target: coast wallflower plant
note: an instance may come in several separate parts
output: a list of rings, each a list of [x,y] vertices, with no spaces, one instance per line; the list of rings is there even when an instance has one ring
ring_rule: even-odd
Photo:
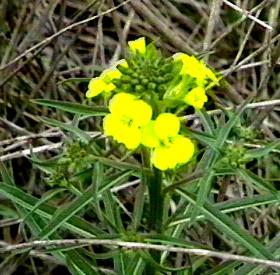
[[[202,61],[193,56],[182,53],[177,53],[171,58],[166,58],[158,51],[152,42],[147,47],[145,37],[128,42],[128,53],[125,59],[120,60],[112,67],[102,72],[100,76],[92,79],[89,83],[86,97],[91,98],[101,94],[109,100],[109,114],[104,117],[103,124],[104,134],[123,144],[129,151],[144,147],[148,149],[151,164],[158,169],[163,171],[177,168],[189,162],[194,154],[195,150],[194,142],[180,133],[180,120],[174,113],[179,114],[184,112],[189,105],[198,110],[203,108],[208,99],[206,94],[209,84],[216,85],[218,80],[214,72]]]
[[[110,113],[104,119],[103,126],[105,135],[113,137],[117,141],[124,144],[128,149],[136,149],[139,145],[141,141],[142,137],[142,128],[148,124],[151,119],[152,115],[152,109],[147,103],[142,100],[137,99],[134,95],[126,93],[117,93],[111,100],[109,106]]]

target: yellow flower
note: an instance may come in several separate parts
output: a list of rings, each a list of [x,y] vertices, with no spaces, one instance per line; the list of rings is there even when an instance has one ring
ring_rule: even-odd
[[[194,88],[184,97],[184,101],[189,105],[193,106],[196,109],[201,109],[204,105],[205,101],[206,103],[208,99],[206,95],[205,91],[202,87],[198,86],[199,87]]]
[[[151,157],[151,163],[157,168],[161,170],[174,169],[178,165],[186,163],[190,160],[194,153],[194,145],[191,140],[179,134],[180,126],[180,122],[178,117],[170,113],[162,113],[154,121],[150,121],[142,130],[142,138],[141,143],[146,146],[153,149]]]
[[[190,56],[186,54],[182,53],[178,53],[173,56],[175,60],[178,60],[182,61],[183,65],[180,73],[183,75],[187,74],[196,79],[198,85],[204,85],[205,81],[209,79],[215,83],[218,83],[218,80],[216,76],[211,69],[208,68],[204,62],[199,60],[193,56]]]
[[[177,165],[181,165],[187,163],[192,157],[194,153],[195,148],[193,143],[190,139],[185,137],[181,135],[177,135],[172,138],[165,144],[155,148],[152,154],[151,161],[153,165],[157,168],[161,170],[174,169]]]
[[[103,125],[105,135],[114,137],[113,138],[117,141],[124,144],[128,149],[136,149],[139,145],[142,139],[142,128],[147,125],[150,121],[152,116],[152,108],[147,103],[142,100],[137,99],[135,96],[127,93],[119,93],[112,98],[109,105],[109,109],[111,113],[104,118]]]
[[[175,115],[170,113],[162,113],[156,118],[154,128],[155,128],[155,132],[158,138],[163,140],[176,135],[179,132],[180,128],[180,122],[179,118]]]
[[[175,115],[170,113],[161,113],[156,119],[149,122],[142,130],[142,139],[141,143],[145,146],[150,148],[154,148],[159,146],[162,143],[166,142],[169,138],[177,135],[180,129],[180,122],[179,118]]]
[[[114,67],[113,67],[103,71],[99,77],[94,78],[90,80],[86,94],[86,98],[91,98],[96,96],[103,92],[108,93],[112,92],[116,87],[112,82],[112,80],[121,78],[121,74],[119,70],[118,70]]]
[[[134,53],[140,52],[138,53],[142,54],[145,54],[146,52],[146,45],[145,38],[143,37],[140,38],[133,41],[129,41],[128,43],[130,50]]]
[[[142,138],[141,143],[145,146],[149,148],[154,148],[160,145],[160,141],[156,134],[154,126],[155,125],[155,121],[150,121],[144,128],[143,126],[142,133]]]

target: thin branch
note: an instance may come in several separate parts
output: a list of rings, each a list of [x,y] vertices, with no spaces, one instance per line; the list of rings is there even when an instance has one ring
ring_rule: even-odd
[[[8,145],[8,144],[25,141],[27,142],[27,141],[41,138],[58,137],[63,135],[63,132],[59,131],[60,132],[56,131],[54,133],[52,128],[50,132],[49,130],[41,133],[36,134],[32,134],[28,135],[20,136],[8,139],[0,141],[0,146]]]
[[[273,29],[271,26],[264,22],[252,15],[251,14],[250,12],[241,8],[234,4],[229,1],[225,0],[223,0],[224,3],[233,9],[241,13],[245,16],[254,21],[258,24],[267,29],[270,31],[274,30]]]
[[[13,159],[18,158],[25,156],[31,155],[31,153],[40,153],[46,151],[52,151],[57,149],[61,147],[62,146],[62,142],[58,142],[60,143],[56,143],[49,145],[44,145],[36,147],[30,149],[26,149],[12,153],[1,156],[0,157],[0,161],[5,161]]]
[[[14,252],[32,248],[57,248],[82,246],[97,245],[107,245],[120,247],[133,250],[137,249],[150,249],[159,251],[181,253],[193,255],[205,256],[217,258],[221,259],[225,261],[238,261],[255,265],[259,265],[260,264],[267,267],[280,268],[280,261],[275,261],[269,260],[250,257],[240,255],[236,255],[224,252],[219,252],[203,249],[192,249],[181,247],[169,246],[165,245],[144,243],[136,242],[129,242],[116,240],[100,239],[70,239],[66,240],[58,240],[36,241],[12,245],[6,245],[0,249],[0,253]]]
[[[76,27],[80,26],[98,18],[101,16],[103,16],[112,12],[132,1],[133,0],[127,0],[122,3],[97,15],[90,17],[72,24],[60,30],[54,34],[46,38],[32,47],[28,49],[24,52],[8,63],[0,67],[0,71],[14,64],[21,59],[26,56],[33,51],[49,43],[62,34]]]
[[[277,100],[272,100],[259,102],[247,104],[244,108],[246,109],[263,108],[270,106],[279,105],[280,105],[280,99],[275,99]],[[195,119],[199,117],[198,114],[190,114],[192,115],[188,115],[181,117],[181,118],[185,120],[191,120]],[[206,112],[210,115],[215,115],[219,114],[223,112],[223,110],[219,109],[215,109],[217,110],[210,110]],[[236,105],[238,106],[224,108],[226,109],[224,110],[232,110],[237,108],[241,106]]]
[[[31,155],[33,153],[41,153],[47,151],[52,151],[57,149],[61,147],[63,143],[61,142],[57,142],[59,143],[54,143],[40,146],[22,150],[11,153],[4,155],[0,156],[0,161],[5,161],[13,159]],[[94,132],[88,132],[89,135],[93,138],[98,137],[96,136],[104,137],[101,132],[96,131]]]

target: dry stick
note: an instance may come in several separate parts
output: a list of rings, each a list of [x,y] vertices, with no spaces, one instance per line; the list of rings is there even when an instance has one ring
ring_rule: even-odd
[[[133,250],[138,249],[149,249],[166,252],[182,253],[186,254],[204,256],[213,257],[221,259],[227,261],[238,261],[256,265],[264,265],[267,267],[280,268],[280,261],[275,261],[269,260],[250,257],[240,255],[236,255],[224,252],[219,252],[203,249],[191,249],[187,248],[164,245],[154,244],[135,242],[129,242],[116,240],[100,239],[69,239],[67,240],[58,240],[36,241],[31,242],[12,245],[6,245],[0,249],[0,253],[14,252],[31,248],[43,248],[54,247],[59,248],[70,247],[96,245],[107,245],[120,247]]]
[[[166,6],[171,17],[173,17],[179,22],[184,25],[191,30],[193,30],[194,29],[196,25],[191,19],[187,17],[182,13],[181,12],[177,7],[170,2],[170,0],[161,0],[163,1],[165,6]]]
[[[179,36],[174,35],[174,31],[167,25],[157,18],[148,8],[148,7],[139,1],[135,1],[131,2],[131,4],[136,11],[141,14],[156,28],[177,48],[181,51],[187,52],[191,54],[196,54],[196,52]]]
[[[238,69],[245,64],[251,59],[258,55],[259,54],[264,50],[270,46],[270,45],[274,43],[280,39],[280,34],[278,34],[268,43],[264,45],[248,56],[241,61],[236,65],[233,67],[221,72],[224,76],[226,76],[230,74],[232,72]]]
[[[132,9],[131,8],[127,17],[127,19],[124,26],[122,34],[119,36],[120,42],[117,47],[112,58],[109,63],[112,65],[116,63],[119,59],[121,52],[121,48],[125,49],[125,42],[127,38],[130,28],[132,21],[135,15],[135,11]],[[114,16],[119,18],[119,16],[116,12]],[[123,42],[120,40],[123,39]]]
[[[117,60],[118,60],[121,52],[122,52],[124,56],[124,50],[126,46],[126,39],[124,39],[124,34],[122,30],[121,21],[116,11],[115,11],[113,12],[112,13],[112,19],[118,38],[119,42],[114,53],[113,57],[115,57],[116,55],[116,53],[118,53],[116,61]],[[113,0],[109,0],[109,4],[113,7],[114,6],[114,2]],[[113,58],[109,61],[112,65],[111,61],[113,60]],[[131,13],[130,11],[128,17],[129,17]],[[130,26],[130,23],[129,24]]]
[[[57,137],[62,136],[63,134],[63,132],[53,131],[53,129],[40,133],[36,134],[32,134],[28,135],[20,136],[8,139],[0,141],[0,146],[2,146],[17,142],[25,141],[42,138]]]
[[[122,3],[97,15],[91,17],[77,22],[70,25],[60,30],[56,33],[46,38],[32,47],[28,49],[17,57],[8,63],[0,67],[0,71],[14,64],[33,51],[47,44],[48,44],[54,39],[64,33],[74,28],[87,23],[100,17],[101,16],[108,14],[115,10],[116,10],[121,7],[132,1],[133,0],[127,0]]]
[[[31,155],[31,153],[37,153],[46,151],[50,151],[55,150],[61,147],[62,146],[62,142],[58,142],[60,143],[56,143],[49,145],[44,145],[30,149],[26,149],[21,151],[19,151],[2,156],[0,156],[0,161],[5,161],[25,156]]]
[[[206,51],[211,43],[213,32],[220,12],[221,1],[223,0],[213,0],[212,3],[210,15],[208,23],[205,37],[203,45],[203,50]],[[206,55],[205,58],[205,62],[209,61],[208,60],[209,55]]]
[[[246,44],[249,39],[249,37],[255,25],[255,21],[252,21],[250,25],[248,30],[244,38],[242,39],[241,44],[239,48],[235,58],[231,66],[232,67],[234,67],[238,62],[244,50]],[[259,16],[261,12],[261,10],[257,11],[256,15]]]
[[[259,102],[247,104],[244,108],[246,109],[263,108],[276,105],[280,105],[280,99],[275,99],[277,100],[272,100]],[[193,114],[191,115],[187,115],[182,117],[182,119],[188,120],[192,120],[199,117],[197,114]],[[219,114],[223,112],[223,110],[219,109],[215,109],[217,110],[210,110],[206,112],[210,115],[215,115]],[[228,107],[224,109],[226,110],[232,110],[236,108],[241,107],[237,105],[238,106],[232,107]]]
[[[211,44],[208,50],[212,49],[226,36],[230,33],[231,33],[234,28],[235,28],[244,21],[247,18],[244,14],[241,18],[228,27],[225,31],[220,34],[218,34],[218,36],[215,41]],[[255,12],[259,10],[261,10],[267,6],[271,1],[272,0],[265,0],[250,10],[250,13]]]
[[[30,149],[26,149],[19,151],[0,156],[0,161],[5,161],[30,155],[33,153],[42,153],[42,152],[55,150],[61,147],[62,147],[63,143],[61,142],[57,142],[59,143],[53,143],[31,148]],[[97,132],[96,130],[96,132],[92,132],[88,133],[92,138],[99,136],[103,137],[101,134],[101,132]]]
[[[233,9],[241,13],[250,19],[256,22],[257,23],[270,31],[274,29],[271,26],[264,22],[252,15],[251,14],[249,11],[245,10],[244,10],[236,5],[230,2],[231,1],[223,0],[224,3]]]

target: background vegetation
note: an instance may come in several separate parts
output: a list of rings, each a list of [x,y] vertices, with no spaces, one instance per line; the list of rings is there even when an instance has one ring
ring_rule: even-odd
[[[280,43],[279,29],[280,1],[230,0],[133,0],[129,1],[105,0],[56,0],[32,1],[2,0],[0,4],[0,145],[1,177],[0,190],[1,274],[56,274],[60,272],[76,274],[150,274],[156,270],[164,274],[279,274],[280,241],[279,196],[280,167],[279,154],[280,117],[279,100],[280,85],[279,68]],[[161,233],[149,231],[149,205],[139,155],[131,155],[121,147],[110,147],[100,134],[101,101],[86,102],[85,96],[88,80],[124,56],[126,41],[143,36],[154,42],[168,56],[176,52],[198,55],[224,76],[220,86],[213,91],[206,108],[210,112],[186,113],[189,134],[200,143],[197,158],[186,168],[171,176],[164,183],[165,205],[164,227]],[[161,262],[157,250],[138,249],[141,244],[145,247],[161,250]],[[233,260],[233,254],[241,256]],[[257,259],[263,260],[259,265]]]

